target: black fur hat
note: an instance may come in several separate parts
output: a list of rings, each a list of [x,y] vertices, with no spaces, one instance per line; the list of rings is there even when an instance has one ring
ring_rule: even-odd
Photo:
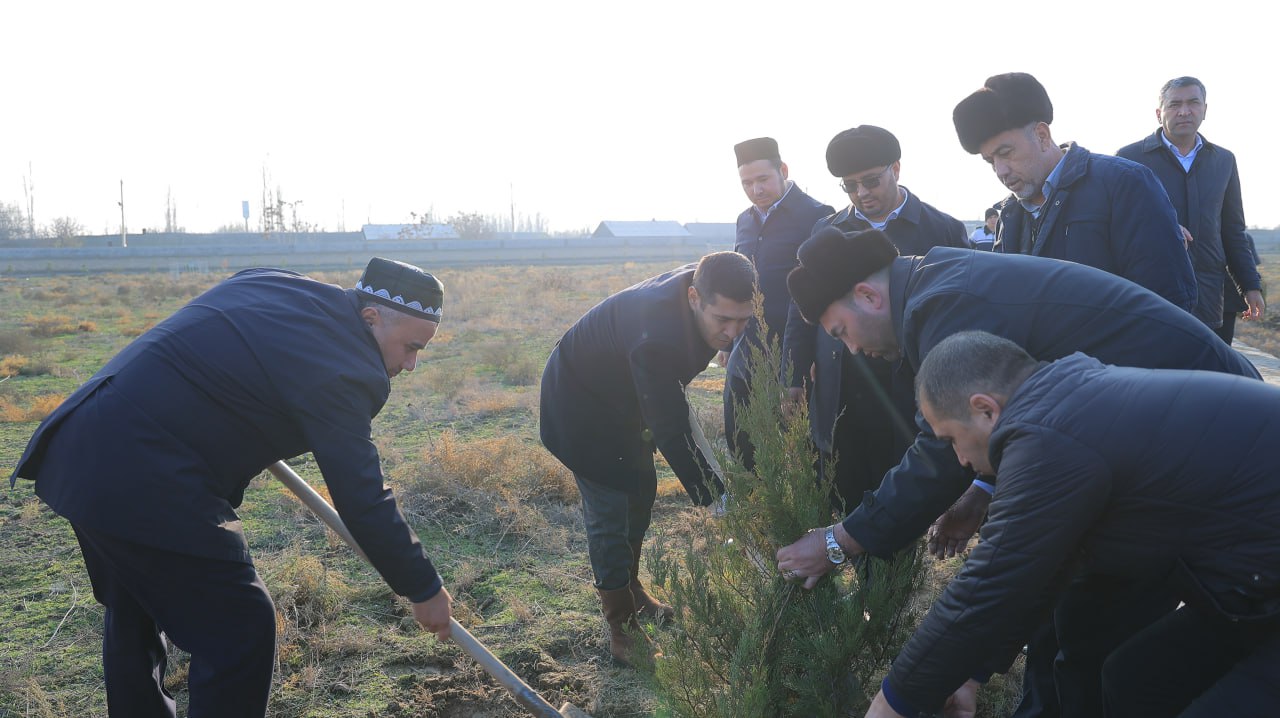
[[[901,159],[901,150],[899,142],[893,134],[882,128],[869,125],[863,125],[840,132],[830,141],[826,151],[826,160],[829,171],[836,177],[843,177],[876,167],[887,166]]]
[[[875,229],[846,234],[833,227],[825,227],[813,235],[800,246],[797,253],[800,264],[787,275],[787,284],[791,295],[806,322],[815,325],[831,303],[844,296],[857,284],[890,264],[899,254],[897,248],[884,233]]]
[[[953,120],[961,146],[970,154],[977,154],[981,145],[990,138],[1002,132],[1036,122],[1053,123],[1053,108],[1045,89],[1032,75],[1025,73],[1006,73],[988,78],[983,87],[962,100],[953,110]]]

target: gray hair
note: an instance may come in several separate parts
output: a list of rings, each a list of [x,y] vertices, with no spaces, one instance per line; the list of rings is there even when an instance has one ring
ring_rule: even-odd
[[[1160,91],[1159,100],[1159,104],[1162,106],[1166,96],[1170,90],[1191,86],[1199,87],[1201,94],[1201,99],[1207,102],[1207,91],[1203,83],[1197,78],[1190,76],[1182,76],[1170,80],[1163,85]]]
[[[965,331],[947,337],[930,351],[922,363],[915,382],[916,396],[921,403],[928,402],[932,409],[943,418],[959,420],[967,419],[970,395],[981,393],[1007,397],[1015,391],[1038,366],[1037,361],[1018,345],[1010,340],[982,331]]]

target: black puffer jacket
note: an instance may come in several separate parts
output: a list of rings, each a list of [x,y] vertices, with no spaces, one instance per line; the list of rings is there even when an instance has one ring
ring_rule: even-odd
[[[1081,353],[1040,367],[1011,397],[993,430],[989,454],[999,480],[980,543],[895,662],[888,678],[892,691],[918,709],[935,709],[972,674],[1006,660],[1040,619],[1058,582],[1079,563],[1091,571],[1129,577],[1175,573],[1183,578],[1182,600],[1234,620],[1273,623],[1280,615],[1280,460],[1280,389],[1247,378],[1212,372],[1132,369],[1107,366]]]

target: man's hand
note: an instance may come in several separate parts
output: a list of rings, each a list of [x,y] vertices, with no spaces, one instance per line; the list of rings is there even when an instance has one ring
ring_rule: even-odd
[[[414,617],[423,628],[436,634],[438,639],[443,641],[450,637],[451,629],[451,596],[443,586],[436,595],[427,601],[412,603]]]
[[[952,694],[944,704],[943,713],[943,718],[974,718],[976,714],[977,694],[981,684],[974,680],[970,679]]]
[[[892,709],[883,695],[883,691],[879,691],[873,701],[865,715],[865,718],[906,718]]]
[[[776,557],[778,561],[778,569],[787,580],[805,579],[803,588],[811,589],[818,583],[819,579],[837,567],[827,556],[825,533],[825,526],[809,532],[793,543],[778,550]],[[841,524],[837,523],[834,528],[834,536],[849,559],[863,552],[862,547],[846,532]]]
[[[788,420],[792,419],[799,410],[804,400],[804,391],[803,387],[788,387],[781,406],[782,415]]]
[[[1186,227],[1179,225],[1184,243],[1184,249],[1189,249],[1190,245],[1194,240],[1192,235]]]
[[[715,359],[715,363],[724,368],[727,368],[730,354],[729,351],[722,350],[717,352]]]
[[[991,496],[985,491],[975,486],[970,486],[959,500],[931,525],[927,533],[927,551],[937,559],[949,558],[966,549],[970,540],[981,524],[991,500]]]
[[[1247,321],[1261,319],[1265,312],[1265,300],[1259,290],[1250,290],[1245,293],[1245,300],[1248,305],[1248,309],[1242,314],[1242,318]]]

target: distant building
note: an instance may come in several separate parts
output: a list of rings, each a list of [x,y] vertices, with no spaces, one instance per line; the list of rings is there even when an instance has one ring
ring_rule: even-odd
[[[362,233],[366,241],[426,240],[447,239],[459,239],[460,237],[451,225],[445,224],[367,224],[362,226]]]
[[[691,236],[690,232],[676,221],[664,221],[653,220],[649,221],[602,221],[591,236],[597,238],[686,238]]]

